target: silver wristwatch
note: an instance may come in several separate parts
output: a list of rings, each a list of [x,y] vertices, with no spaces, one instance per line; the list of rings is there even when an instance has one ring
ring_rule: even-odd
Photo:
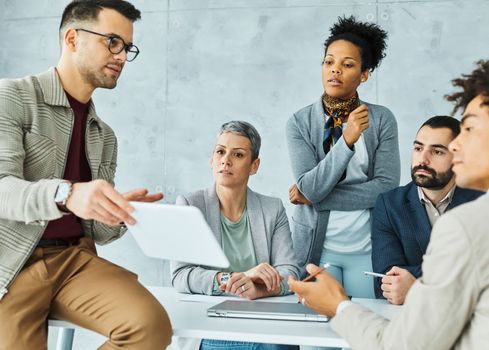
[[[64,211],[69,211],[66,207],[66,203],[72,191],[72,183],[68,181],[62,181],[58,186],[55,194],[55,198],[54,198],[56,203],[60,209]]]
[[[229,280],[231,276],[231,273],[229,272],[222,272],[221,275],[219,283],[222,285],[222,284],[226,284]]]

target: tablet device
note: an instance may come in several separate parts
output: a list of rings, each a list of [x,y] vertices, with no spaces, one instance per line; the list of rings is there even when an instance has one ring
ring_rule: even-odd
[[[245,318],[256,319],[288,320],[297,321],[326,322],[330,319],[326,316],[319,314],[303,305],[301,303],[279,302],[273,302],[259,301],[259,302],[240,300],[227,300],[212,307],[207,310],[207,315],[213,317]]]
[[[151,257],[224,268],[229,267],[229,262],[216,239],[200,210],[191,206],[180,206],[163,204],[136,202],[130,202],[135,209],[132,215],[137,222],[135,225],[127,225],[128,229],[145,255]]]

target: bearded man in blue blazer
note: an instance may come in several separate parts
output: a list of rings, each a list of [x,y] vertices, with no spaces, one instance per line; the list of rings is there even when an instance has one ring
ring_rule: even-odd
[[[460,122],[454,118],[446,116],[435,116],[426,121],[419,129],[413,144],[411,173],[412,181],[406,185],[379,195],[372,216],[372,265],[375,272],[379,272],[388,275],[382,278],[375,278],[374,283],[376,298],[385,297],[391,304],[402,304],[409,289],[416,279],[422,275],[421,264],[429,242],[432,227],[439,217],[446,211],[461,204],[474,200],[483,193],[478,191],[455,187],[455,178],[452,169],[452,160],[453,156],[448,149],[448,145],[460,132]]]

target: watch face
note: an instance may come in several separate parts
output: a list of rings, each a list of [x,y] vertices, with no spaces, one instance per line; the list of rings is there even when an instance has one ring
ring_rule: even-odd
[[[67,198],[69,194],[70,190],[70,184],[66,182],[63,182],[59,184],[55,195],[55,202],[60,203],[64,202]]]
[[[230,277],[230,273],[225,272],[221,274],[221,276],[220,283],[223,284],[227,283]]]

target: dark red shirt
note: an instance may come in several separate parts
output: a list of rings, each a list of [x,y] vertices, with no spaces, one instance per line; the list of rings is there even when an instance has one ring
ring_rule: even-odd
[[[73,128],[63,178],[72,182],[87,182],[92,180],[91,171],[87,159],[85,144],[85,135],[87,124],[87,120],[90,102],[85,104],[78,101],[67,93],[66,93],[69,102],[74,114]],[[43,235],[42,239],[67,238],[83,237],[83,229],[80,219],[73,214],[65,215],[59,219],[50,221]]]

